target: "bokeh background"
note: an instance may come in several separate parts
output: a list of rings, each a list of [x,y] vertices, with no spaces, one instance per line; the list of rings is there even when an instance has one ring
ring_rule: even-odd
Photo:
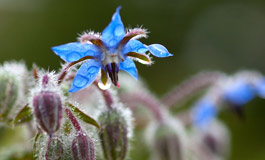
[[[0,0],[0,63],[9,60],[24,60],[29,68],[35,63],[42,67],[51,70],[58,69],[62,61],[51,51],[51,47],[76,40],[78,34],[91,29],[98,32],[102,31],[110,21],[112,15],[118,5],[122,5],[121,15],[125,26],[130,27],[142,26],[150,31],[149,38],[142,41],[147,44],[158,43],[165,45],[174,56],[166,59],[158,59],[154,58],[155,64],[149,67],[137,63],[139,73],[146,81],[149,87],[157,96],[161,96],[178,84],[192,75],[201,71],[210,70],[217,70],[229,73],[233,73],[239,70],[246,69],[256,70],[265,74],[265,1],[261,0],[75,0]],[[240,120],[233,114],[229,112],[224,112],[220,115],[231,131],[232,141],[230,160],[265,160],[265,100],[256,99],[245,106],[246,116],[244,121]],[[144,152],[139,153],[132,150],[132,159],[140,158],[144,159]]]

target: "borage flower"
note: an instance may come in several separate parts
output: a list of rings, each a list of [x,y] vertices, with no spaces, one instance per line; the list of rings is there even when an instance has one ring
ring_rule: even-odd
[[[112,17],[111,23],[103,30],[102,35],[98,34],[94,34],[93,32],[87,33],[80,36],[80,42],[75,42],[53,47],[52,50],[66,62],[81,62],[86,61],[81,66],[74,77],[72,85],[69,91],[74,92],[78,91],[91,84],[96,78],[99,72],[101,72],[101,78],[100,85],[107,86],[108,79],[110,78],[112,82],[115,86],[119,87],[118,78],[118,74],[119,70],[123,70],[127,72],[132,76],[137,79],[138,78],[136,66],[132,60],[135,60],[141,63],[146,64],[151,64],[151,58],[145,53],[149,52],[153,55],[157,57],[165,57],[172,56],[165,47],[159,44],[146,45],[135,39],[147,36],[146,30],[139,28],[129,30],[126,34],[119,12],[122,7],[118,7],[116,11]]]

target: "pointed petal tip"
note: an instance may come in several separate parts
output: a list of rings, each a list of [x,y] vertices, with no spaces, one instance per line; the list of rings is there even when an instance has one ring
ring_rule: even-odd
[[[169,53],[166,47],[160,44],[152,44],[148,46],[148,48],[151,54],[157,57],[162,58],[166,57],[173,56],[173,54]]]
[[[60,46],[54,46],[50,48],[52,49],[50,50],[52,50],[56,55],[59,47]]]
[[[116,47],[123,38],[125,34],[125,29],[120,16],[119,12],[121,8],[122,7],[118,7],[112,17],[112,19],[108,26],[103,30],[102,34],[101,39],[106,46],[110,48]]]
[[[134,75],[136,76],[133,76],[135,80],[138,80],[138,78],[139,80],[138,75]]]
[[[170,57],[174,55],[172,53],[168,53],[168,56],[166,57]]]
[[[77,92],[73,90],[75,89],[70,89],[67,91],[71,93],[75,92]]]
[[[71,86],[71,88],[67,91],[73,93],[78,91],[82,88],[77,88],[73,86]]]
[[[120,12],[120,11],[122,7],[121,5],[116,8],[116,12]]]
[[[56,46],[54,46],[50,48],[52,49],[50,50],[53,50],[53,52],[56,48]]]

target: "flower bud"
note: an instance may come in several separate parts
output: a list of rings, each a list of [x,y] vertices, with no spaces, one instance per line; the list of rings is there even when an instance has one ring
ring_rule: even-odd
[[[48,144],[46,154],[45,156],[46,160],[62,160],[63,158],[64,151],[63,147],[63,143],[62,142],[59,138],[55,137],[56,138],[51,138],[48,140]]]
[[[61,94],[52,77],[54,75],[45,74],[40,80],[40,87],[35,89],[37,90],[33,93],[32,107],[33,105],[34,111],[34,112],[37,122],[42,129],[51,136],[53,133],[57,131],[60,127],[62,116],[62,101]]]
[[[203,128],[203,129],[199,128],[195,128],[191,129],[189,140],[190,144],[189,145],[190,150],[190,154],[197,157],[197,159],[205,159],[218,160],[227,159],[228,155],[229,155],[230,143],[230,135],[226,126],[219,121],[215,120],[210,124],[209,124],[207,128]]]
[[[124,160],[126,157],[127,152],[128,148],[128,128],[125,118],[118,109],[111,109],[101,113],[98,120],[101,126],[101,131],[100,129],[99,135],[105,159],[110,160]]]
[[[10,74],[7,72],[1,72],[0,75],[0,120],[5,119],[6,119],[8,115],[11,110],[15,105],[18,98],[18,94],[19,90],[18,83],[20,83],[16,80],[15,75]]]
[[[153,146],[154,152],[156,156],[155,156],[157,160],[183,160],[183,147],[179,136],[177,132],[169,126],[164,124],[160,124],[162,125],[158,126],[154,134]]]
[[[62,104],[60,96],[56,93],[51,91],[41,91],[41,92],[35,95],[33,99],[34,113],[37,121],[41,128],[49,134],[51,134],[58,130],[60,126],[62,117]]]
[[[77,132],[72,142],[72,155],[74,160],[95,160],[95,153],[94,144],[91,138],[84,133],[85,132],[80,131],[78,132]]]

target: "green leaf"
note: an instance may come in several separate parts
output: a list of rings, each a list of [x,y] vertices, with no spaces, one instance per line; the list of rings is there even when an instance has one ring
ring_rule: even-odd
[[[74,114],[76,116],[80,119],[86,123],[93,125],[99,129],[100,129],[100,127],[97,121],[91,117],[87,115],[79,109],[72,104],[70,103],[66,103],[67,105],[71,110]]]
[[[16,125],[31,121],[33,117],[31,110],[31,109],[28,105],[27,103],[18,113],[14,119],[13,124]]]
[[[69,120],[65,120],[64,124],[63,125],[64,129],[63,129],[65,134],[70,134],[72,129],[72,128],[71,124]]]

